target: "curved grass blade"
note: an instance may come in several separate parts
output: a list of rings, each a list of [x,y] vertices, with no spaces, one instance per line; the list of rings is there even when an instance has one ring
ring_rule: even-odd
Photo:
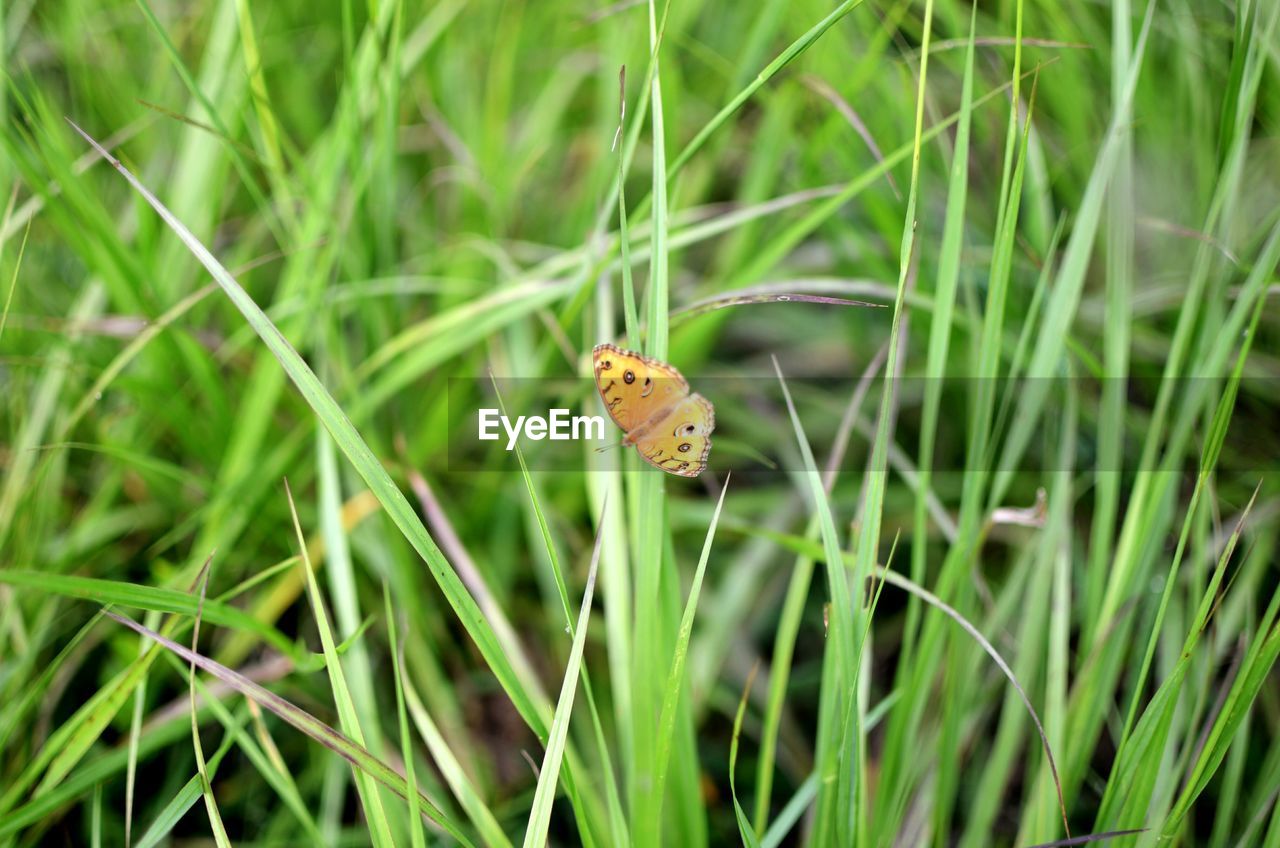
[[[305,832],[307,838],[313,844],[322,846],[325,842],[291,775],[280,756],[269,736],[261,735],[261,745],[252,737],[242,721],[234,716],[222,700],[228,693],[221,691],[217,692],[201,681],[198,675],[194,678],[200,709],[208,709],[223,726],[228,739],[238,747],[267,783],[274,790]],[[171,654],[163,654],[165,658],[180,675],[188,670],[177,657]],[[253,700],[246,700],[245,704],[251,720],[258,709]],[[208,780],[213,780],[215,759],[211,757],[207,765]],[[198,773],[191,780],[198,785],[200,778]],[[225,741],[218,749],[226,747]]]
[[[106,605],[126,606],[151,611],[194,616],[201,607],[190,594],[183,591],[110,580],[23,570],[2,570],[0,574],[0,583],[41,590],[68,597],[94,601]],[[299,663],[305,659],[294,643],[277,630],[232,605],[214,600],[206,600],[203,607],[203,618],[210,623],[257,636],[277,650]]]
[[[1065,817],[1066,810],[1056,765],[1046,733],[1035,709],[1007,662],[990,641],[969,621],[959,611],[904,575],[879,565],[874,565],[871,572],[886,582],[908,592],[948,616],[970,635],[997,665],[1017,691],[1036,727],[1057,788],[1061,814]],[[824,556],[823,546],[803,537],[749,526],[736,528],[747,534],[770,538],[798,554],[818,559]],[[840,552],[838,560],[846,569],[854,565],[854,557]]]
[[[341,733],[304,710],[241,674],[209,658],[194,652],[168,638],[126,617],[107,610],[106,615],[213,675],[227,685],[274,713],[287,723],[340,756],[402,797],[409,798],[406,782],[396,771]],[[419,793],[417,797],[418,809],[439,825],[454,839],[466,846],[473,845],[456,825],[425,796]]]

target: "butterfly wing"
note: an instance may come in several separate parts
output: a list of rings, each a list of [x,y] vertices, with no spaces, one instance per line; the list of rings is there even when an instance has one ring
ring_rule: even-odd
[[[609,344],[599,344],[593,350],[593,369],[597,388],[607,411],[615,423],[628,433],[652,419],[662,411],[673,408],[690,394],[688,384],[675,368],[659,361]]]
[[[715,424],[713,404],[700,395],[692,394],[679,401],[658,423],[646,429],[645,433],[635,441],[635,445],[642,458],[661,470],[681,476],[697,477],[706,466],[711,446],[710,436]]]

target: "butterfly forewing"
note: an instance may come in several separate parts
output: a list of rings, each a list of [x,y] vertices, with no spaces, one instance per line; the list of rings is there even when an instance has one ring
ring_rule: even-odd
[[[676,369],[659,361],[603,343],[593,350],[593,362],[596,385],[606,409],[613,420],[625,431],[630,432],[679,403],[689,392],[688,384]]]

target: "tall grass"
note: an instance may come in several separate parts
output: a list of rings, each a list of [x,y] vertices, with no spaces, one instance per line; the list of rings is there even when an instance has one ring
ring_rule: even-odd
[[[1032,0],[590,4],[202,2],[66,2],[0,5],[0,468],[0,846],[89,845],[861,845],[1280,845],[1276,662],[1280,654],[1277,311],[1280,7],[1273,3],[1124,2],[1071,8]],[[582,449],[580,465],[548,471],[523,451],[459,458],[479,403],[506,378],[586,378],[589,349],[607,340],[674,363],[717,407],[711,467],[695,482],[657,474],[631,452]],[[566,402],[601,412],[585,383]],[[499,399],[523,415],[528,395]]]

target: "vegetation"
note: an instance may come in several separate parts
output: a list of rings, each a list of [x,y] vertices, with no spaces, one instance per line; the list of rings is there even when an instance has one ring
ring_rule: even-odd
[[[757,3],[352,2],[21,0],[0,5],[0,467],[0,845],[162,845],[959,845],[1280,846],[1280,636],[1277,262],[1280,258],[1280,4],[1265,1],[1072,4],[1026,0],[763,0]],[[553,377],[565,406],[600,413],[586,379],[592,345],[609,340],[673,363],[717,406],[715,449],[697,481],[662,475],[625,451],[580,444],[554,469],[532,453],[466,447],[482,400],[524,414]]]

